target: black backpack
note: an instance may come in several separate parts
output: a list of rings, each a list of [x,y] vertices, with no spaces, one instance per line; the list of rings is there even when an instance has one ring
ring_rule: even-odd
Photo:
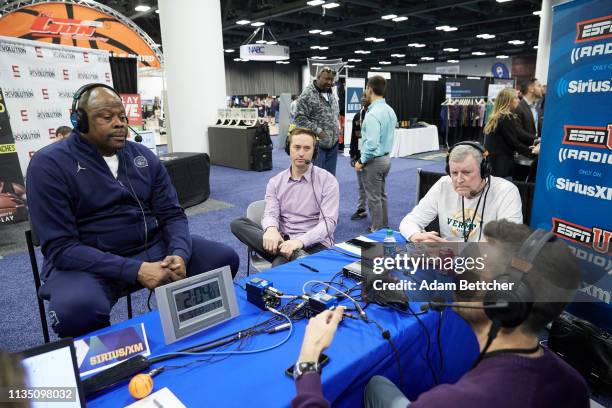
[[[250,169],[256,171],[266,171],[272,169],[272,154],[273,144],[270,135],[269,128],[267,123],[257,125],[251,148]]]

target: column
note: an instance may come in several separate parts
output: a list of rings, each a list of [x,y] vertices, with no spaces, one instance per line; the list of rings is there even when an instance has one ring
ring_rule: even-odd
[[[541,84],[547,84],[547,80],[549,64],[550,48],[552,29],[552,5],[559,2],[552,0],[543,0],[540,17],[540,21],[538,43],[535,78],[537,78]]]
[[[225,107],[226,89],[220,1],[180,0],[180,7],[175,0],[158,0],[164,59],[163,65],[165,72],[167,96],[166,112],[168,116],[169,148],[172,152],[208,152],[208,141],[207,126],[213,123],[217,109]]]

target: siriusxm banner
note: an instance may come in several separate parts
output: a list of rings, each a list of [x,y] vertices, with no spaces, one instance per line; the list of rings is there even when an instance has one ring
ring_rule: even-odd
[[[603,327],[612,328],[612,261],[610,244],[612,233],[612,64],[612,3],[608,0],[577,0],[555,7],[554,11],[545,116],[532,223],[533,228],[550,229],[568,244],[581,263],[584,273],[578,296],[570,311]]]

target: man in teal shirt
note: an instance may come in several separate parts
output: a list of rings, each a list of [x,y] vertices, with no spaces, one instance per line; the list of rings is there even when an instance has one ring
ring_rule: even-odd
[[[397,121],[396,115],[392,108],[386,104],[384,97],[386,89],[386,80],[380,76],[373,76],[368,81],[364,95],[370,104],[362,125],[360,145],[361,157],[354,167],[359,171],[363,171],[363,181],[369,210],[372,220],[369,230],[375,231],[388,226],[388,213],[387,196],[385,190],[386,178],[390,170],[390,159],[389,154],[393,145],[394,131]]]

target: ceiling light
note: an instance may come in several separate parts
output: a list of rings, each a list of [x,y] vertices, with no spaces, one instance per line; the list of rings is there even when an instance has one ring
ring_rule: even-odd
[[[477,76],[468,76],[467,79],[471,79],[480,80],[481,78]]]
[[[392,63],[388,61],[380,61],[379,64],[382,65],[389,65]]]
[[[257,40],[256,43],[259,44],[264,44],[268,41],[264,40]]]
[[[538,45],[534,45],[533,47],[534,49],[538,49]]]
[[[413,47],[418,48],[425,47],[425,44],[419,43],[412,43],[408,44],[409,47]]]
[[[159,11],[161,10],[157,9],[156,8],[155,13],[159,14],[161,12]]]
[[[421,60],[427,61],[431,61],[434,60],[434,57],[421,57]]]
[[[277,41],[267,41],[267,44],[270,45],[274,45],[278,44]]]
[[[135,11],[141,12],[145,12],[151,9],[151,7],[147,5],[139,5],[135,7]]]
[[[472,52],[472,55],[480,56],[485,55],[487,54],[485,52],[475,51],[476,52]]]
[[[320,35],[326,36],[327,35],[333,34],[333,31],[323,31],[319,33],[321,34]]]
[[[331,2],[332,3],[328,3],[321,6],[326,9],[330,9],[335,8],[340,6],[340,4],[339,3]]]
[[[379,67],[370,67],[371,70],[380,70],[383,68]]]
[[[512,40],[507,42],[510,44],[517,45],[522,45],[526,42],[525,41],[519,40]]]
[[[346,61],[351,62],[362,62],[362,59],[349,59]]]
[[[355,66],[353,65],[345,65],[345,68],[355,68]]]
[[[312,6],[317,6],[325,3],[325,1],[323,0],[313,0],[309,1],[305,4]]]
[[[373,41],[377,38],[375,37],[367,37],[363,40],[368,41]]]
[[[415,67],[418,65],[414,63],[408,63],[406,64],[405,65],[405,66],[410,67]]]
[[[314,45],[309,48],[311,49],[319,49],[319,46],[318,45]]]
[[[291,62],[287,61],[276,61],[277,64],[288,64]]]
[[[405,16],[401,16],[399,17],[393,18],[392,21],[396,22],[400,22],[405,21],[409,18]]]
[[[327,50],[330,48],[327,46],[320,46],[319,49],[322,50]]]
[[[390,15],[385,15],[381,17],[381,19],[386,20],[390,20],[398,17],[397,15],[393,14],[388,14]]]
[[[386,40],[383,38],[377,38],[373,41],[377,43],[379,42],[383,42]]]
[[[405,54],[391,54],[391,57],[400,58],[406,57],[405,56]]]
[[[510,57],[506,55],[505,55],[497,55],[496,58],[499,59],[506,59]]]
[[[503,3],[508,2],[513,0],[495,0],[499,3]]]
[[[535,11],[531,14],[538,16],[542,15],[541,14],[541,11]]]
[[[358,54],[368,54],[372,53],[370,51],[360,50],[356,50],[355,53]]]
[[[449,32],[453,31],[457,31],[459,29],[456,27],[450,27],[445,30],[443,31]]]
[[[224,51],[227,53],[232,53],[236,50],[232,49],[225,49]]]
[[[439,30],[443,31],[451,27],[447,25],[441,25],[443,26],[438,26],[434,28],[437,30]]]
[[[308,31],[310,32],[308,33],[312,34],[316,34],[321,33],[322,30],[318,29],[313,29]]]
[[[456,52],[460,50],[456,48],[455,48],[444,48],[443,51],[450,52]]]
[[[265,25],[265,22],[255,22],[251,23],[251,26],[257,27]]]
[[[240,58],[235,58],[232,60],[237,61],[242,61],[242,59]]]
[[[451,59],[452,60],[447,60],[448,63],[459,63],[459,60],[455,60]]]
[[[477,38],[486,39],[491,39],[497,37],[494,35],[485,33],[483,34],[476,35]]]
[[[245,25],[250,23],[250,20],[240,20],[235,22],[237,23],[235,24],[240,25]]]

